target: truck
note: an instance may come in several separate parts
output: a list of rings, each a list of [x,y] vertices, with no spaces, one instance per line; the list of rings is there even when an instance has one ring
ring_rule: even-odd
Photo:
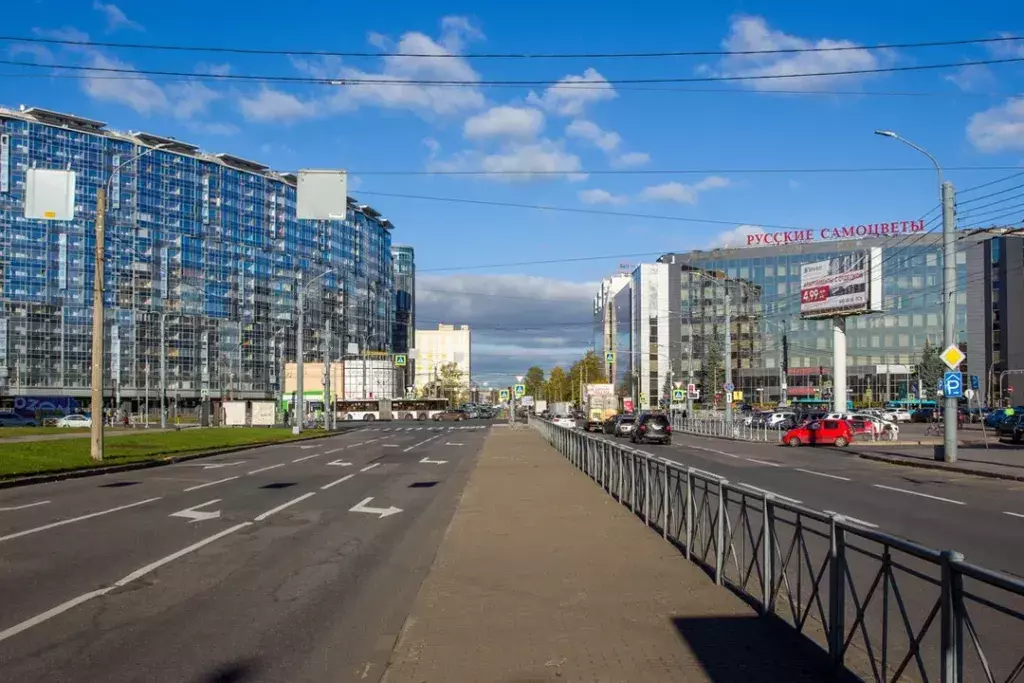
[[[534,413],[539,415],[547,410],[547,401],[537,399],[534,403]]]
[[[589,384],[585,386],[586,406],[586,416],[585,431],[601,431],[606,420],[618,413],[618,401],[614,391],[614,384]]]
[[[550,410],[550,414],[553,416],[569,416],[572,412],[570,402],[552,402]]]

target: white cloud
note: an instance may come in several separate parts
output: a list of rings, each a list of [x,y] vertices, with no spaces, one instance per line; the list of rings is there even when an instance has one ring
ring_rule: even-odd
[[[1019,57],[1024,57],[1024,41],[1016,40],[1008,40],[987,44],[991,53],[998,57],[1006,57],[1010,58]],[[1010,38],[1019,34],[1016,32],[999,32],[997,37],[1004,38]]]
[[[55,63],[55,58],[51,50],[42,44],[30,43],[12,43],[9,48],[9,54],[13,57],[18,57],[24,55],[30,55],[33,59],[34,63],[41,64],[51,64]]]
[[[612,159],[612,165],[617,167],[624,168],[640,166],[645,165],[650,162],[650,155],[643,152],[629,152],[618,155]]]
[[[300,119],[309,118],[316,115],[317,109],[314,102],[304,102],[297,97],[289,93],[263,86],[255,97],[240,97],[238,104],[245,119],[252,121],[267,122],[272,121],[293,122]]]
[[[973,91],[990,86],[995,82],[995,78],[990,69],[983,65],[968,65],[960,68],[953,72],[944,76],[944,80],[949,81],[965,92]]]
[[[622,139],[620,135],[613,131],[605,131],[591,121],[583,119],[574,119],[566,128],[566,135],[571,138],[586,139],[605,152],[611,152],[617,149],[621,143]]]
[[[165,91],[172,103],[170,108],[173,116],[179,119],[190,119],[206,111],[211,104],[221,98],[222,94],[197,81],[170,84],[166,86]]]
[[[801,184],[800,181],[793,179],[789,179],[787,183],[788,187],[792,190],[796,190],[801,188]]]
[[[126,29],[138,31],[143,31],[144,29],[140,24],[128,18],[124,12],[118,7],[112,3],[103,3],[98,0],[94,0],[92,7],[93,9],[102,13],[106,17],[108,33],[120,29]]]
[[[229,63],[213,63],[201,62],[196,64],[195,70],[200,73],[202,73],[219,76],[224,76],[230,74],[232,70],[232,65]]]
[[[628,197],[621,195],[615,195],[603,189],[596,189],[578,191],[578,197],[580,201],[586,204],[595,204],[622,205],[628,203]]]
[[[435,157],[440,153],[441,145],[436,139],[431,137],[423,138],[423,144],[428,148],[431,159]]]
[[[519,107],[503,105],[494,107],[482,113],[471,117],[465,121],[463,128],[464,138],[475,140],[494,137],[501,137],[531,139],[537,136],[544,127],[544,115],[540,110],[530,107]]]
[[[740,225],[733,229],[718,233],[715,238],[708,246],[708,248],[743,247],[747,246],[747,236],[755,234],[764,234],[765,230],[759,226],[749,225]]]
[[[1002,105],[974,114],[967,125],[967,137],[976,148],[984,152],[1017,151],[1024,150],[1024,95],[1007,100]]]
[[[568,75],[544,90],[540,96],[533,92],[527,96],[527,101],[550,112],[565,116],[580,116],[589,104],[614,99],[618,96],[613,86],[595,68],[587,68],[582,75]]]
[[[169,108],[169,100],[162,88],[150,79],[142,78],[111,79],[108,72],[84,72],[89,75],[82,81],[82,88],[92,99],[126,105],[140,114],[148,115],[165,111]],[[88,67],[100,69],[134,69],[132,65],[104,55],[97,51],[91,51],[87,60]]]
[[[725,56],[715,67],[704,67],[704,72],[722,76],[756,77],[761,76],[790,76],[794,74],[831,72],[880,68],[879,59],[870,51],[862,49],[816,52],[733,55]],[[770,28],[762,16],[737,15],[731,21],[729,34],[721,44],[728,51],[759,51],[814,48],[858,48],[857,44],[848,40],[821,39],[815,40],[795,36]],[[795,77],[740,81],[744,86],[763,91],[786,89],[811,91],[825,88],[845,79],[847,83],[859,76],[825,76],[803,78]]]
[[[428,170],[441,171],[479,171],[490,174],[484,177],[489,180],[501,182],[527,182],[539,179],[556,180],[567,178],[571,180],[583,180],[587,176],[579,172],[582,167],[579,157],[565,150],[559,142],[544,138],[534,142],[511,142],[504,145],[498,152],[484,153],[478,150],[465,150],[457,153],[448,159],[431,159],[428,163]]]
[[[731,184],[728,179],[720,176],[710,176],[692,184],[684,184],[675,181],[645,188],[640,195],[642,199],[654,201],[669,201],[688,204],[696,204],[701,193],[714,189],[724,188]]]

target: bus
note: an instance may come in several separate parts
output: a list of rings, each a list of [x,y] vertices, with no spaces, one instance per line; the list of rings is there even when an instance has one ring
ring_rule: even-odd
[[[904,409],[912,411],[921,408],[925,408],[938,409],[937,401],[931,400],[908,399],[891,400],[885,404],[885,408],[890,410],[897,409]]]
[[[415,420],[422,421],[430,419],[448,409],[448,398],[422,398],[420,399],[369,399],[339,400],[335,402],[337,419],[347,421],[359,420],[364,421]]]
[[[812,412],[831,411],[834,405],[834,401],[830,399],[806,398],[798,398],[791,401],[792,408],[800,408],[808,412]],[[853,412],[854,406],[852,401],[847,401],[847,412]]]

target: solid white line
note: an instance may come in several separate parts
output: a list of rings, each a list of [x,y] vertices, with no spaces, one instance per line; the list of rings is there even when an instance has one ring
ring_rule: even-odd
[[[278,468],[284,466],[284,463],[277,464],[261,468],[248,472],[247,474],[251,475],[262,472]]]
[[[964,502],[923,493],[879,484],[875,484],[874,487],[887,490],[909,494],[954,504],[965,505]]]
[[[301,462],[310,459],[322,456],[330,453],[334,451],[328,451],[324,453],[319,453],[301,457],[293,460],[292,462],[295,463]],[[340,450],[339,448],[335,450]]]
[[[1010,516],[1021,518],[1024,518],[1024,514],[1013,512],[1007,511],[1003,513]]]
[[[233,480],[239,478],[239,474],[235,476],[229,477],[219,480],[208,482],[194,486],[184,489],[184,492],[189,492],[201,489],[206,487],[211,486]]]
[[[802,472],[808,474],[844,481],[851,481],[851,479],[844,477],[800,468],[793,468],[797,471]]]
[[[440,437],[440,434],[437,434],[422,441],[412,445],[404,449],[403,452],[407,452],[432,440]]]
[[[133,572],[110,586],[83,594],[0,632],[0,641],[3,641],[80,605],[96,597],[100,597],[141,577],[170,562],[250,525],[250,522],[244,522],[215,534]]]
[[[119,511],[128,509],[156,501],[161,499],[161,497],[156,497],[113,508],[59,521],[46,525],[25,530],[0,537],[0,542],[16,538],[73,523]]]
[[[354,477],[354,474],[349,474],[339,479],[329,483],[321,487],[321,490],[325,490],[329,489]]]
[[[22,505],[7,507],[0,508],[0,512],[13,511],[35,507],[43,505],[50,503],[50,501],[40,501],[32,503]]]
[[[781,464],[773,462],[760,460],[752,458],[746,457],[745,460],[759,464],[775,467],[781,467]]]
[[[374,468],[380,465],[380,463],[374,463],[360,469],[360,472],[365,472]]]
[[[772,491],[755,486],[740,482],[739,485],[746,488],[768,494],[776,498],[794,503],[795,504],[801,504],[802,501],[776,493]]]
[[[274,508],[255,517],[254,521],[258,522],[266,519],[272,515],[285,509],[314,495],[315,495],[315,492],[309,492],[282,504]]]

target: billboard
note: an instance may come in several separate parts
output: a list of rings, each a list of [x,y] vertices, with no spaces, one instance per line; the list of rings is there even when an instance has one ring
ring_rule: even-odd
[[[882,283],[881,278],[881,247],[845,253],[826,260],[805,264],[801,267],[800,293],[801,297],[800,312],[802,318],[814,318],[853,315],[881,310]]]

